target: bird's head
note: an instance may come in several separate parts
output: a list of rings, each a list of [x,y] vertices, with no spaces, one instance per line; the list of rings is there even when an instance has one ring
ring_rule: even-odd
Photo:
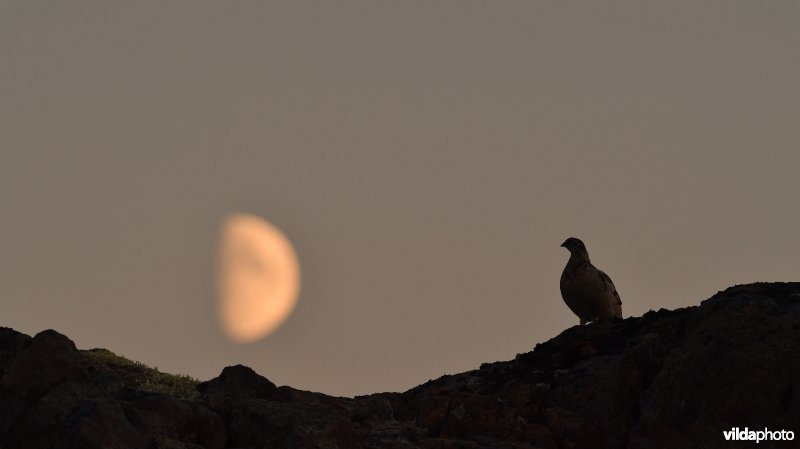
[[[570,237],[563,242],[560,246],[565,248],[573,254],[586,254],[587,252],[586,248],[583,242],[579,238]]]

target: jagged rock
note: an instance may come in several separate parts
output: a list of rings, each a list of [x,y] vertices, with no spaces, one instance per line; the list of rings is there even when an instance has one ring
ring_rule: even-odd
[[[225,367],[218,377],[206,382],[202,382],[197,389],[199,391],[208,395],[220,394],[232,398],[268,399],[274,396],[277,390],[276,385],[264,377],[259,375],[250,368],[242,365]]]
[[[225,447],[227,434],[223,418],[210,410],[204,405],[178,399],[161,394],[156,394],[131,390],[125,390],[121,396],[121,406],[127,420],[137,431],[145,435],[165,436],[158,441],[150,442],[158,447],[171,447],[179,442],[185,443],[186,447],[200,446],[209,449],[220,449]]]
[[[0,387],[6,390],[23,390],[33,395],[44,393],[61,382],[70,381],[78,382],[85,381],[87,377],[87,372],[83,365],[83,361],[73,342],[65,336],[53,330],[48,330],[38,333],[31,341],[26,341],[23,348],[12,360],[0,381]]]
[[[125,414],[119,401],[109,398],[101,398],[80,403],[73,411],[70,421],[70,428],[67,434],[66,447],[76,449],[80,448],[87,449],[121,448],[141,448],[146,447],[147,437],[139,432],[130,422]]]
[[[785,429],[800,433],[800,384],[800,282],[740,285],[719,293],[697,307],[649,312],[641,317],[574,327],[510,361],[483,364],[478,370],[442,377],[402,393],[383,393],[349,399],[279,387],[241,364],[225,368],[217,378],[201,383],[195,396],[180,397],[140,389],[135,383],[138,367],[98,372],[65,336],[48,330],[31,339],[10,329],[0,327],[0,445],[3,449],[72,448],[212,449],[233,448],[461,449],[704,448],[731,447],[721,433],[734,427]],[[759,447],[799,447],[800,434],[794,442],[761,441]]]
[[[5,342],[9,344],[0,350],[5,354],[15,354],[7,363],[0,382],[0,430],[4,449],[19,448],[34,449],[38,447],[48,447],[58,442],[67,430],[68,411],[79,401],[86,389],[87,373],[80,354],[71,340],[54,330],[39,332],[34,338],[22,338],[6,333]],[[35,443],[28,441],[32,434],[36,437]]]
[[[31,337],[6,327],[0,327],[0,379],[2,379],[7,367],[14,358],[25,346],[31,339]]]

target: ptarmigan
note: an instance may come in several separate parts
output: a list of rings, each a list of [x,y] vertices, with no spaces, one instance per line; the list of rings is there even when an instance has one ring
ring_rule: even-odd
[[[610,277],[591,264],[584,242],[576,238],[569,238],[561,245],[571,252],[570,258],[561,276],[560,283],[560,288],[564,302],[580,318],[580,325],[584,325],[586,322],[604,319],[622,318],[621,299]]]

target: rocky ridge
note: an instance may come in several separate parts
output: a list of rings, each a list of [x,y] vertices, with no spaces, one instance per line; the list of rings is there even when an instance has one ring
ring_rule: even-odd
[[[785,429],[798,433],[796,441],[762,441],[758,447],[800,447],[800,283],[760,283],[731,287],[694,307],[649,312],[643,316],[570,328],[510,361],[483,364],[479,369],[433,380],[403,393],[381,393],[353,398],[335,397],[278,386],[243,365],[226,367],[218,377],[198,384],[155,378],[161,374],[132,363],[123,363],[102,350],[79,351],[68,337],[48,329],[32,337],[0,327],[0,449],[75,448],[221,449],[226,448],[415,448],[438,449],[461,448],[555,449],[586,448],[717,448],[748,443],[726,441],[721,433],[734,427]]]

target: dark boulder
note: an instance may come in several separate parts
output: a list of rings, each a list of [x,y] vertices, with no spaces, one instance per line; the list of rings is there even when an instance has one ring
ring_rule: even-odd
[[[0,389],[24,391],[33,395],[42,394],[62,382],[68,381],[81,382],[87,380],[87,374],[82,357],[71,340],[65,336],[53,330],[47,330],[39,333],[31,340],[25,342],[23,349],[16,354],[7,367],[0,382]]]
[[[236,365],[224,368],[220,375],[212,380],[200,383],[197,388],[201,393],[208,395],[222,395],[231,398],[271,399],[275,394],[277,389],[276,385],[264,377],[259,375],[249,367],[242,365]]]

